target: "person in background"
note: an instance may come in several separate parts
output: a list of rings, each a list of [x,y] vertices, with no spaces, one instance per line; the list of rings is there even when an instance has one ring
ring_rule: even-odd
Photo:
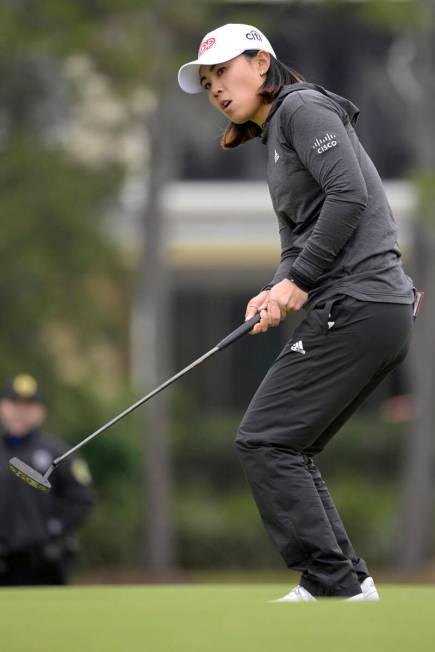
[[[77,527],[89,513],[94,501],[94,492],[91,476],[86,463],[77,456],[59,467],[53,479],[51,492],[46,494],[34,490],[8,471],[8,459],[16,455],[40,472],[45,472],[52,461],[66,450],[66,446],[58,440],[47,435],[42,430],[47,414],[47,407],[41,387],[33,377],[27,374],[21,374],[6,382],[0,397],[0,586],[37,585],[62,585],[67,583],[71,560],[77,547],[74,534]]]

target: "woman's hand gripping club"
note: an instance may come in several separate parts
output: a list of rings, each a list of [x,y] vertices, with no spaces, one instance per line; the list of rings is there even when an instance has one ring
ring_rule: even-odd
[[[264,290],[254,297],[248,302],[244,319],[248,320],[258,313],[260,314],[260,322],[252,329],[251,334],[255,335],[259,333],[264,333],[271,327],[276,327],[284,320],[289,312],[296,312],[302,308],[308,298],[308,294],[302,290],[294,283],[288,279],[284,279],[272,287],[272,290]]]

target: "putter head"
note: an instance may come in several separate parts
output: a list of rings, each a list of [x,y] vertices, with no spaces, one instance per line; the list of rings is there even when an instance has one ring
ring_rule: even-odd
[[[33,487],[43,492],[47,493],[51,490],[51,485],[43,475],[15,457],[9,460],[9,469],[18,477]]]

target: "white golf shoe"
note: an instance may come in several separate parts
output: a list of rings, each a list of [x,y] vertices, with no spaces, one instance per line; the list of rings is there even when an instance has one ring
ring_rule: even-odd
[[[367,577],[361,584],[361,588],[364,596],[364,600],[369,601],[379,601],[380,599],[379,595],[372,577]]]
[[[360,593],[348,598],[344,598],[344,601],[365,601],[364,593],[360,592],[362,593]]]
[[[367,577],[361,584],[361,593],[358,594],[349,598],[345,598],[345,601],[378,601],[380,598],[372,577]],[[310,592],[300,585],[296,585],[289,593],[278,599],[269,601],[271,603],[285,603],[290,602],[313,601],[318,600]]]
[[[274,603],[289,602],[312,601],[316,601],[316,598],[307,590],[303,587],[297,584],[289,593],[278,599],[269,601],[269,602]]]

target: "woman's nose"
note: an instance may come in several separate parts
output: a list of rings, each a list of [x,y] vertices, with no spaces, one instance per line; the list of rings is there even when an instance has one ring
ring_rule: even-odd
[[[213,96],[217,98],[220,93],[222,93],[222,89],[220,84],[218,80],[216,80],[211,82],[211,89]]]

